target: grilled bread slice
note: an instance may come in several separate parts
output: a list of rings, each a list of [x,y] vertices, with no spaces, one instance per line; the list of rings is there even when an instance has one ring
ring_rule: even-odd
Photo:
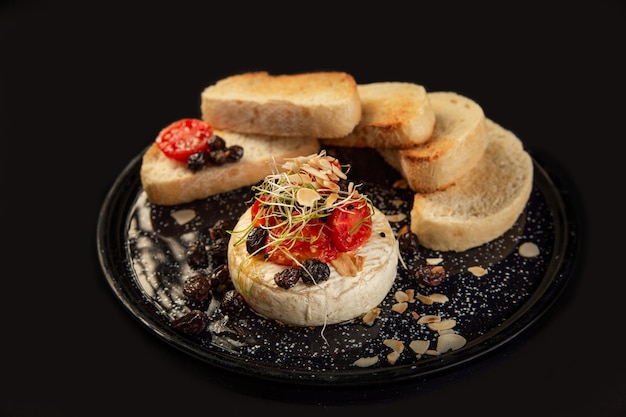
[[[447,188],[462,177],[474,167],[482,157],[487,145],[487,138],[485,124],[485,117],[482,107],[472,100],[455,92],[429,92],[428,97],[435,114],[435,125],[434,130],[429,140],[422,144],[406,149],[376,148],[383,158],[405,178],[413,191],[418,192],[430,192]]]
[[[435,114],[432,108],[425,88],[419,84],[404,82],[378,82],[357,85],[362,107],[362,116],[359,123],[349,135],[338,139],[323,140],[322,144],[337,146],[383,148],[407,148],[424,143],[430,138],[435,126]]]
[[[430,193],[415,193],[411,216],[410,229],[417,234],[420,244],[430,249],[442,251],[462,251],[482,245],[502,235],[513,226],[524,210],[532,190],[534,169],[531,157],[524,149],[522,143],[515,134],[489,119],[486,119],[486,135],[488,139],[488,145],[482,158],[468,173],[447,189]]]
[[[202,119],[217,129],[248,133],[288,137],[312,136],[319,138],[333,138],[342,137],[350,133],[361,119],[361,104],[357,90],[357,83],[351,75],[344,72],[322,71],[306,73],[281,75],[272,75],[266,72],[249,72],[227,77],[204,89],[201,95],[201,107]]]
[[[313,137],[288,138],[237,133],[220,130],[214,130],[215,134],[222,137],[228,146],[235,145],[243,146],[243,157],[235,162],[217,166],[207,166],[198,171],[192,171],[183,163],[167,157],[154,142],[143,155],[140,176],[143,188],[150,202],[160,205],[172,205],[185,203],[245,186],[253,185],[271,173],[276,161],[280,167],[283,159],[319,152],[320,146],[319,141]]]

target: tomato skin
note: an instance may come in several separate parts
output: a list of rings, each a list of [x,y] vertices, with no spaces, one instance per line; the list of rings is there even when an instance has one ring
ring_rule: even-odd
[[[366,202],[351,207],[339,208],[334,209],[328,219],[328,225],[331,229],[331,240],[334,246],[341,252],[349,252],[356,249],[366,242],[371,235],[372,227],[371,208]]]
[[[174,122],[162,129],[156,139],[157,144],[161,150],[167,157],[186,163],[190,155],[200,151],[208,149],[208,140],[213,134],[213,129],[209,124],[199,119],[189,118],[185,118]]]

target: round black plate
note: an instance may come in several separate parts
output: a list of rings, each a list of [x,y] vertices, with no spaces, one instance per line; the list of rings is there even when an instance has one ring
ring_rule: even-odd
[[[217,301],[204,305],[211,319],[208,331],[197,337],[185,336],[171,328],[171,321],[191,308],[182,294],[183,281],[193,273],[186,260],[186,249],[219,219],[232,223],[242,214],[251,195],[248,187],[184,205],[167,207],[150,204],[142,190],[139,175],[142,155],[137,155],[115,181],[102,206],[97,227],[97,243],[100,262],[108,283],[125,308],[151,332],[182,351],[212,365],[237,373],[275,381],[315,385],[352,386],[402,381],[440,373],[480,357],[518,336],[545,313],[561,293],[571,274],[578,244],[577,227],[571,208],[565,205],[562,193],[542,167],[535,161],[534,187],[526,208],[514,226],[501,237],[480,247],[462,253],[429,251],[423,247],[414,262],[424,263],[427,258],[441,258],[448,277],[440,286],[421,288],[400,264],[395,284],[381,305],[382,316],[370,327],[357,320],[318,328],[289,327],[263,318],[248,309],[234,315],[223,314]],[[374,150],[338,148],[327,151],[352,166],[349,176],[353,181],[362,183],[362,189],[385,214],[409,213],[413,198],[410,191],[392,186],[400,177]],[[437,334],[411,317],[411,310],[419,314],[435,314],[456,320],[455,332],[467,339],[465,347],[438,355],[416,355],[408,346],[415,339],[429,340],[434,349]],[[407,311],[400,314],[391,310],[395,291],[407,289],[426,294],[437,292],[447,295],[449,302],[426,305],[420,302],[410,303]],[[386,359],[391,349],[382,343],[386,338],[403,341],[405,348],[393,365]],[[539,246],[539,256],[527,258],[519,255],[518,249],[523,242],[531,242]],[[176,222],[171,213],[184,209],[193,209],[197,217],[182,225]],[[358,358],[378,356],[378,363],[369,367],[358,367],[353,364]],[[489,272],[477,278],[467,269],[473,266],[480,266]],[[409,217],[393,224],[395,232],[409,223]]]

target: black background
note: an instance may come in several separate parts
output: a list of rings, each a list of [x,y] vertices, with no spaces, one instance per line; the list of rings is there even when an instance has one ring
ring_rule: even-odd
[[[7,416],[80,416],[119,415],[186,416],[231,413],[238,415],[347,415],[508,415],[626,416],[626,362],[623,344],[624,323],[623,206],[618,203],[623,191],[625,90],[626,8],[618,1],[582,1],[558,7],[547,2],[495,3],[488,7],[477,2],[400,5],[397,1],[351,7],[333,2],[286,3],[180,2],[156,3],[5,1],[0,7],[0,154],[2,158],[2,276],[0,310],[2,319],[0,412]],[[563,183],[580,221],[581,254],[569,286],[548,314],[520,338],[479,361],[425,381],[356,389],[302,389],[244,378],[214,369],[174,349],[141,326],[115,298],[101,271],[96,252],[96,223],[105,195],[124,167],[152,141],[159,130],[177,118],[199,116],[200,90],[226,76],[253,69],[281,73],[335,69],[351,73],[359,83],[379,81],[412,81],[431,91],[452,90],[478,101],[490,118],[518,134],[529,151]]]

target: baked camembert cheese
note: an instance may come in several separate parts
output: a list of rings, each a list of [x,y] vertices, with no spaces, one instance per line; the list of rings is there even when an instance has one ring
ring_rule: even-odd
[[[253,187],[254,197],[251,205],[240,218],[231,233],[228,250],[228,264],[232,282],[249,307],[262,316],[293,326],[319,326],[347,321],[360,317],[380,304],[390,290],[397,274],[398,252],[395,236],[385,215],[373,205],[368,197],[359,192],[359,186],[347,179],[348,165],[342,166],[339,161],[322,150],[316,154],[288,159],[261,183]]]

